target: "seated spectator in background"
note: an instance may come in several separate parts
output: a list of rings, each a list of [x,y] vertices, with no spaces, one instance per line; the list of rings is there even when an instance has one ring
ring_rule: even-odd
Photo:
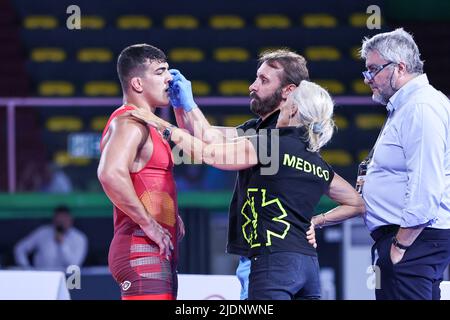
[[[71,180],[61,167],[56,164],[51,162],[47,163],[34,162],[30,162],[25,165],[23,173],[19,176],[18,191],[25,192],[35,192],[58,193],[70,193],[73,189]]]
[[[82,266],[86,256],[88,243],[86,235],[77,229],[73,227],[73,218],[68,207],[64,206],[59,206],[54,210],[53,223],[48,225],[41,226],[23,239],[15,246],[14,251],[15,258],[17,265],[26,268],[60,270],[64,270],[70,265]],[[31,254],[33,257],[31,263],[29,257]]]

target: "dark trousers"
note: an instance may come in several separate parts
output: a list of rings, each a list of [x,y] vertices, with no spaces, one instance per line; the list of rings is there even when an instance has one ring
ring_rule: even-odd
[[[320,299],[321,292],[320,283],[320,271],[317,257],[294,252],[274,252],[253,256],[251,259],[251,269],[249,279],[249,289],[248,300],[291,300],[314,299]]]
[[[375,290],[377,300],[440,300],[440,284],[443,279],[443,272],[450,262],[450,229],[441,229],[425,228],[414,242],[411,247],[407,249],[402,259],[397,264],[393,265],[390,256],[390,251],[392,242],[392,238],[397,232],[399,226],[386,226],[377,229],[371,234],[375,241],[374,248],[378,253],[378,258],[376,262],[377,270],[377,276],[381,276],[380,287]]]

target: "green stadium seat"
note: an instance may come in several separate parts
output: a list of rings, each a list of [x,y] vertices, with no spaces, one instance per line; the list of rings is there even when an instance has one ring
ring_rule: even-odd
[[[316,61],[325,60],[336,61],[340,59],[341,58],[341,54],[339,50],[335,47],[329,46],[310,46],[305,49],[305,56],[307,60]]]
[[[365,130],[372,130],[377,129],[375,130],[381,129],[385,121],[385,116],[382,114],[375,113],[375,114],[366,113],[364,114],[359,114],[355,116],[355,124],[358,129]]]
[[[80,117],[70,116],[54,116],[47,119],[46,122],[45,126],[47,130],[51,132],[72,131],[80,131],[83,127],[83,122]]]
[[[346,91],[345,86],[341,81],[333,79],[315,79],[314,82],[315,82],[326,89],[327,90],[332,94],[342,94]]]

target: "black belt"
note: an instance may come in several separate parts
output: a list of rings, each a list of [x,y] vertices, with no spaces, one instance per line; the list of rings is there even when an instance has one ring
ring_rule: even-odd
[[[381,238],[386,235],[388,234],[392,234],[397,232],[399,228],[399,225],[386,225],[377,228],[370,234],[373,240],[376,242]]]

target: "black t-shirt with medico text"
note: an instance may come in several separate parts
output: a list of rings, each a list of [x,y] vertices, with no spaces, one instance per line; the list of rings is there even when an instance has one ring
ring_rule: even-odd
[[[246,257],[268,252],[293,251],[308,255],[316,255],[316,251],[308,242],[306,238],[306,232],[310,226],[310,220],[314,213],[314,209],[319,202],[321,197],[327,192],[334,175],[332,168],[316,153],[308,151],[304,128],[288,127],[271,130],[269,137],[265,137],[263,133],[249,139],[257,149],[259,164],[252,168],[254,171],[248,181],[245,201],[240,211],[242,218],[241,232],[249,250]]]

